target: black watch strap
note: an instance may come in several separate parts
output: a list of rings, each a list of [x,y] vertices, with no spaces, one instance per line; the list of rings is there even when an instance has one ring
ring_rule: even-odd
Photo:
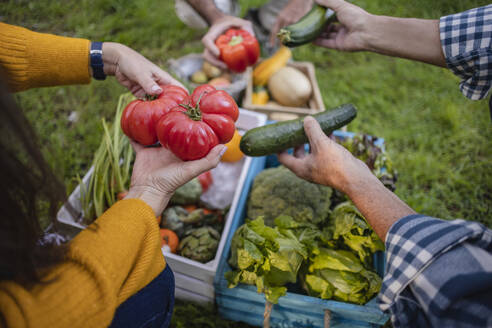
[[[102,48],[102,42],[91,42],[90,59],[90,63],[93,73],[93,77],[97,80],[103,80],[106,78],[106,74],[105,74],[103,69]]]

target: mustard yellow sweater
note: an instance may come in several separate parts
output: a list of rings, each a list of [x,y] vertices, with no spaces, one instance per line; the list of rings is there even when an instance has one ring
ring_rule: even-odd
[[[90,41],[85,39],[71,38],[33,32],[24,28],[5,24],[0,22],[0,63],[6,71],[10,91],[20,91],[35,87],[90,83],[89,69],[89,51]]]
[[[29,289],[13,282],[0,282],[0,312],[9,327],[105,327],[109,325],[118,306],[153,280],[165,267],[165,261],[161,252],[159,230],[153,210],[143,201],[134,198],[117,202],[91,225],[70,242],[67,260],[50,271],[46,278],[50,283],[37,285]],[[17,91],[34,87],[89,82],[88,61],[89,41],[62,37],[32,32],[26,29],[0,23],[0,63],[6,71],[10,88]]]

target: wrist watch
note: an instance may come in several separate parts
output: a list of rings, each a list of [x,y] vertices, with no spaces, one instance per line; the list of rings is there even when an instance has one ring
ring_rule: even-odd
[[[91,42],[90,57],[90,63],[92,70],[93,74],[93,78],[97,80],[105,80],[106,78],[106,74],[104,73],[103,66],[104,66],[102,56],[102,42]]]

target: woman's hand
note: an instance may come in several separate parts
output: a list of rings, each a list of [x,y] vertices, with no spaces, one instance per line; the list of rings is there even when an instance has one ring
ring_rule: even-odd
[[[219,59],[220,51],[215,44],[215,40],[222,34],[230,28],[240,28],[245,30],[254,35],[252,23],[246,20],[237,17],[224,15],[213,22],[207,33],[206,33],[202,39],[202,43],[203,43],[205,47],[204,54],[204,59],[208,61],[212,64],[218,67],[225,69],[227,68],[226,64]]]
[[[121,85],[129,89],[135,96],[140,98],[146,95],[159,95],[162,91],[159,85],[172,84],[183,87],[178,81],[173,78],[166,72],[137,52],[128,47],[118,43],[104,42],[102,47],[103,53],[104,71],[106,75],[114,75]]]
[[[277,16],[274,26],[270,29],[270,46],[274,47],[277,39],[277,34],[281,28],[296,22],[301,18],[312,8],[313,4],[313,0],[290,0],[288,4],[281,10]]]
[[[350,195],[351,191],[363,184],[369,183],[372,181],[379,183],[366,164],[356,158],[346,149],[326,136],[316,120],[311,117],[304,118],[304,127],[311,149],[310,153],[306,154],[304,150],[304,146],[299,147],[294,151],[294,155],[290,155],[286,152],[279,155],[279,161],[285,166],[291,170],[298,176],[309,181],[324,185],[330,186],[343,192]]]
[[[320,46],[333,49],[345,51],[357,51],[368,50],[366,38],[367,21],[370,19],[371,15],[359,7],[358,7],[343,0],[316,0],[317,3],[322,6],[327,7],[335,11],[337,19],[339,23],[330,23],[314,43]]]
[[[129,192],[125,199],[132,198],[138,198],[144,201],[151,206],[157,216],[161,215],[169,200],[176,189],[200,174],[217,166],[222,156],[226,149],[225,145],[218,145],[212,149],[206,157],[198,160],[185,162],[176,157],[172,152],[163,147],[154,147],[146,148],[132,141],[131,142],[136,153],[136,157],[133,169],[130,188]]]

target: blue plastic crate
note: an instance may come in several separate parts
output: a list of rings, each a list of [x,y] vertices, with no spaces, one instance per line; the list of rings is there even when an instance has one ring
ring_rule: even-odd
[[[227,287],[227,281],[224,277],[225,272],[232,270],[227,261],[230,256],[231,241],[235,231],[243,224],[246,216],[248,196],[256,175],[266,168],[279,165],[276,156],[254,157],[239,200],[237,209],[232,219],[231,230],[226,240],[226,244],[220,260],[214,282],[216,293],[216,301],[220,315],[225,318],[236,321],[241,321],[253,325],[262,326],[265,306],[265,298],[263,294],[257,293],[255,286],[240,284],[236,287],[231,289]],[[325,310],[329,310],[331,314],[330,327],[377,327],[384,324],[390,318],[377,307],[375,298],[364,305],[357,305],[338,301],[326,300],[289,292],[285,296],[281,297],[278,303],[273,306],[270,321],[271,327],[324,327]],[[374,255],[374,267],[381,277],[384,272],[384,255],[381,251]],[[342,138],[353,137],[354,133],[339,131],[335,131],[334,136]],[[384,139],[378,139],[376,143],[379,147],[384,147]]]

